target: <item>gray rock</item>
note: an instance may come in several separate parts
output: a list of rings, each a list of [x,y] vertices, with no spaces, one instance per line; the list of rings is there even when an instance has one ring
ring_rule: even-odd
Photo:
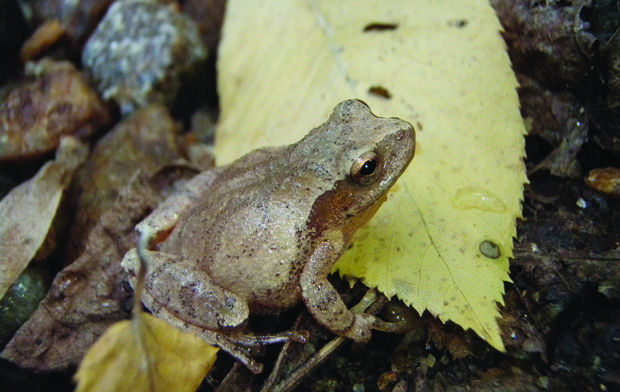
[[[135,109],[156,102],[171,106],[183,81],[191,75],[207,57],[207,51],[199,35],[197,26],[188,17],[171,7],[147,0],[115,1],[86,44],[82,54],[82,62],[84,67],[90,74],[104,98],[115,100],[119,105],[124,115]]]

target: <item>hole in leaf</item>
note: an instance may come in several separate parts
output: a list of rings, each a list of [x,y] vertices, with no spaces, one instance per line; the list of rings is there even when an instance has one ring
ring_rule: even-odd
[[[452,27],[462,28],[466,26],[468,24],[468,20],[464,19],[458,19],[454,20],[450,20],[448,21],[448,25]]]
[[[389,91],[385,88],[381,86],[371,86],[368,91],[368,93],[385,99],[390,99],[391,95]]]
[[[493,242],[489,241],[490,240],[485,240],[479,244],[479,251],[485,256],[492,259],[496,259],[500,257],[501,254],[499,246]]]
[[[384,31],[395,30],[398,28],[398,24],[390,23],[385,23],[375,22],[369,24],[365,26],[363,30],[364,32],[377,31]]]

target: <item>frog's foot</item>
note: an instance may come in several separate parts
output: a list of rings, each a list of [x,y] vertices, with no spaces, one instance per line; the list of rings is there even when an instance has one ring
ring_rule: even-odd
[[[261,373],[263,369],[263,365],[255,360],[251,354],[252,348],[268,344],[280,343],[290,341],[301,343],[306,343],[309,337],[309,332],[304,330],[299,331],[287,331],[280,333],[269,335],[262,335],[242,334],[230,336],[222,333],[215,333],[215,343],[221,348],[246,366],[251,371],[256,374]]]
[[[240,327],[245,323],[249,315],[248,305],[243,298],[221,287],[216,283],[200,268],[194,263],[186,261],[182,257],[164,252],[144,250],[148,265],[144,283],[145,290],[142,300],[146,307],[154,314],[170,322],[176,319],[183,323],[192,324],[210,330],[224,330]],[[134,286],[140,266],[138,252],[134,248],[126,253],[121,265],[127,271],[130,283]]]
[[[385,321],[373,315],[376,313],[385,305],[387,298],[383,297],[381,301],[375,289],[369,289],[359,303],[354,306],[351,310],[354,313],[360,314],[366,312],[371,306],[375,305],[375,310],[368,313],[367,322],[370,328],[373,329],[385,332],[401,334],[407,332],[412,328],[411,323],[404,318],[397,321],[391,322]]]
[[[400,334],[407,332],[411,329],[411,325],[409,322],[405,321],[387,322],[376,317],[372,324],[372,329],[374,329],[385,332]]]
[[[354,313],[354,319],[352,324],[346,331],[341,331],[341,335],[349,338],[357,342],[368,342],[371,337],[371,330],[377,330],[392,333],[398,333],[398,334],[406,332],[411,329],[408,323],[404,321],[402,322],[387,322],[373,315],[364,313]]]
[[[211,341],[209,338],[208,343],[215,344],[232,356],[248,368],[253,374],[260,374],[263,370],[263,364],[255,360],[252,356],[248,347],[242,347],[227,339],[225,335],[221,334],[217,334],[215,340]]]
[[[401,334],[411,330],[411,324],[404,319],[398,321],[392,322],[385,321],[374,315],[387,301],[385,297],[380,301],[375,289],[369,289],[359,303],[350,310],[360,318],[357,322],[364,325],[364,328],[374,329],[385,332]],[[379,305],[379,307],[367,314],[363,313],[373,305]]]

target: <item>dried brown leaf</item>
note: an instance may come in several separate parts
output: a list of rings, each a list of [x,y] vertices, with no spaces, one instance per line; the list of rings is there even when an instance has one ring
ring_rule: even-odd
[[[15,188],[0,202],[0,253],[4,256],[0,266],[0,298],[4,296],[9,287],[24,270],[40,248],[44,241],[54,218],[64,190],[68,185],[76,168],[86,159],[88,148],[76,139],[70,137],[66,137],[61,140],[56,159],[45,164],[34,177]]]
[[[30,38],[25,42],[20,51],[20,58],[22,62],[24,62],[32,60],[38,56],[48,48],[53,45],[62,37],[65,32],[64,28],[57,19],[46,22],[37,28]]]
[[[111,324],[128,316],[126,304],[129,293],[124,285],[120,261],[125,252],[136,244],[134,226],[161,201],[159,195],[162,177],[162,168],[180,159],[175,140],[177,127],[163,106],[154,105],[136,112],[99,141],[90,159],[80,170],[75,188],[84,189],[78,203],[76,223],[69,241],[71,248],[66,261],[73,260],[76,253],[75,261],[57,275],[48,295],[30,319],[18,332],[0,355],[22,366],[43,370],[62,369],[78,363],[88,348]],[[173,181],[178,172],[165,173],[164,184]],[[157,183],[149,184],[156,173]]]
[[[590,187],[614,197],[620,197],[620,168],[599,168],[591,170],[586,177],[584,181]]]
[[[68,245],[66,261],[68,263],[76,259],[82,251],[89,232],[96,224],[103,213],[111,208],[118,197],[120,191],[128,182],[138,168],[149,177],[162,167],[178,159],[180,155],[175,138],[178,133],[179,128],[163,105],[154,104],[139,110],[121,122],[99,140],[86,164],[79,170],[72,188],[81,192],[76,208],[76,219],[71,228],[70,241]]]
[[[64,369],[78,363],[86,351],[105,330],[113,323],[129,316],[125,305],[130,295],[123,284],[120,262],[122,256],[133,243],[134,226],[156,205],[158,200],[151,192],[145,175],[136,175],[122,190],[116,202],[102,216],[99,222],[90,232],[82,255],[57,275],[48,294],[31,317],[18,331],[2,352],[0,356],[24,367],[45,371]]]

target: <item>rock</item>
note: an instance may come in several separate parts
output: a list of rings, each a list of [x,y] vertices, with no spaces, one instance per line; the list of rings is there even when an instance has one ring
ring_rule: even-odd
[[[590,171],[584,180],[589,187],[609,195],[616,198],[620,198],[620,169],[608,167],[610,168],[598,168]]]
[[[82,56],[82,63],[92,76],[104,98],[116,100],[124,114],[132,112],[135,108],[145,106],[150,103],[161,103],[169,105],[173,102],[182,83],[207,57],[207,52],[194,22],[171,7],[147,0],[118,1],[112,5],[85,46]]]
[[[35,78],[22,83],[5,92],[0,101],[0,161],[23,159],[36,157],[56,149],[62,135],[72,135],[85,140],[110,122],[110,116],[98,95],[87,84],[75,67],[68,62],[57,62],[45,59],[35,64],[29,63],[26,71]]]
[[[43,299],[47,291],[49,284],[49,280],[46,276],[45,272],[38,268],[28,267],[13,284],[7,293],[0,302],[0,347],[4,347],[18,328],[28,319],[38,306],[39,302]]]
[[[98,141],[89,159],[80,169],[72,186],[73,192],[80,193],[77,203],[74,207],[76,214],[67,246],[68,253],[65,259],[66,263],[72,261],[84,251],[83,247],[89,233],[105,211],[110,209],[118,197],[119,192],[135,173],[138,169],[152,177],[160,168],[181,158],[176,138],[180,129],[169,114],[166,108],[160,105],[154,104],[136,111],[119,123]]]

